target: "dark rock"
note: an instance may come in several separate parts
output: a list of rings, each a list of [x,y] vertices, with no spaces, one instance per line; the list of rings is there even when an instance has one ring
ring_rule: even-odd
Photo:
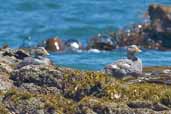
[[[18,59],[24,59],[25,57],[29,57],[29,54],[28,54],[22,50],[18,50],[15,54],[14,56]]]
[[[128,106],[131,108],[151,108],[153,104],[147,101],[136,101],[128,103]]]
[[[171,32],[171,8],[170,6],[166,6],[158,5],[152,4],[154,5],[150,5],[148,11],[149,11],[149,15],[151,20],[151,22],[153,29],[157,31],[158,32]]]
[[[162,104],[158,103],[156,104],[154,104],[152,108],[153,110],[158,111],[162,111],[169,110],[169,108]]]
[[[111,39],[113,38],[107,35],[99,34],[98,35],[92,38],[88,41],[88,47],[86,48],[91,49],[107,50],[110,51],[114,49],[115,49],[116,45],[114,39]]]
[[[150,33],[149,34],[152,39],[156,42],[160,41],[162,46],[165,48],[170,49],[171,47],[171,40],[170,36],[171,38],[171,32],[170,34],[171,30],[171,7],[169,6],[156,5],[152,4],[154,5],[150,5],[148,11],[149,11],[149,15],[151,20],[151,27],[152,29]]]

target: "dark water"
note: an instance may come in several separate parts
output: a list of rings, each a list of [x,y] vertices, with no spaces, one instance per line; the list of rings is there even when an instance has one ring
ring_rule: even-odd
[[[103,32],[107,33],[111,31],[114,31],[118,28],[122,28],[125,26],[129,26],[134,23],[143,22],[143,15],[147,8],[149,4],[154,3],[158,3],[162,4],[171,5],[171,0],[9,0],[3,1],[1,0],[0,11],[0,45],[7,43],[12,47],[17,47],[21,46],[23,39],[28,36],[32,36],[32,44],[35,45],[43,40],[53,36],[60,36],[63,40],[70,39],[79,39],[85,45],[89,37],[98,33]],[[50,56],[56,63],[61,65],[84,69],[89,69],[94,70],[103,68],[105,64],[111,63],[114,60],[124,57],[124,52],[114,52],[91,53],[67,54],[59,54]],[[171,52],[146,51],[138,55],[142,58],[145,65],[153,66],[160,65],[171,65],[171,61],[170,56],[171,56]]]

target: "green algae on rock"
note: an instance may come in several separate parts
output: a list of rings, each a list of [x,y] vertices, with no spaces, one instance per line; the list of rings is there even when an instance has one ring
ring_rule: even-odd
[[[137,80],[142,77],[135,78],[135,77],[128,80],[124,80],[124,81],[116,79],[105,74],[100,72],[95,72],[81,71],[68,68],[64,68],[52,66],[34,65],[30,65],[16,70],[12,73],[11,78],[14,82],[18,88],[22,88],[22,90],[29,92],[33,92],[29,90],[22,84],[29,84],[37,85],[32,87],[37,87],[47,89],[47,93],[41,93],[40,89],[34,90],[35,91],[39,91],[40,95],[36,95],[36,99],[38,97],[42,98],[42,95],[47,105],[53,107],[54,110],[59,109],[63,113],[69,113],[67,114],[76,113],[101,113],[119,113],[124,114],[127,112],[131,113],[144,114],[145,112],[149,112],[149,114],[154,113],[169,112],[170,108],[171,93],[169,91],[171,90],[171,86],[169,85],[155,83],[141,82],[136,81],[133,83],[129,83],[132,81]],[[57,94],[50,92],[48,93],[50,86],[59,90]],[[56,95],[62,97],[64,102],[63,103],[57,100]],[[72,103],[67,105],[62,105],[66,101]],[[161,68],[161,72],[165,69]],[[53,98],[55,100],[49,100]],[[150,69],[147,71],[150,72]],[[151,70],[154,71],[155,69]]]

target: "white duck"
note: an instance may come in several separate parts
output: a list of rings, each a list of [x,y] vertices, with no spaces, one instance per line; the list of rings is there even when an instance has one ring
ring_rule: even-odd
[[[134,55],[137,53],[141,52],[141,50],[135,45],[130,45],[132,46],[128,46],[127,51],[127,59],[121,59],[113,63],[106,66],[105,68],[105,72],[109,74],[112,74],[113,76],[120,77],[128,75],[135,75],[133,76],[141,75],[142,73],[142,63],[141,59],[138,58]]]
[[[24,66],[31,65],[29,64],[38,65],[51,65],[52,64],[51,60],[46,57],[43,56],[48,55],[49,55],[49,54],[44,47],[39,47],[35,49],[32,49],[31,52],[32,56],[28,57],[25,57],[23,61],[18,65],[18,68],[20,68]]]

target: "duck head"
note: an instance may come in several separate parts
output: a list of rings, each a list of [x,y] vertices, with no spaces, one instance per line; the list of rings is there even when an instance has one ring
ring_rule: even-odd
[[[128,59],[134,59],[132,60],[136,59],[135,54],[142,52],[140,48],[137,47],[139,46],[134,45],[130,45],[129,47],[128,45],[127,52]]]
[[[62,51],[64,49],[62,40],[59,38],[51,38],[47,40],[46,43],[45,47],[47,51],[53,52]]]

